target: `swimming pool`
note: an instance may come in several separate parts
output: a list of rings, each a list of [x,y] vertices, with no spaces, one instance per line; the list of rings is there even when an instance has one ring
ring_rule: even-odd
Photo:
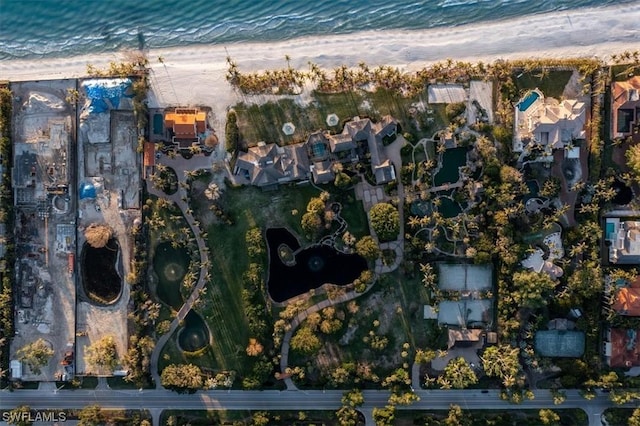
[[[534,91],[530,91],[524,99],[517,104],[519,110],[522,112],[526,111],[540,96],[539,93],[538,93]]]

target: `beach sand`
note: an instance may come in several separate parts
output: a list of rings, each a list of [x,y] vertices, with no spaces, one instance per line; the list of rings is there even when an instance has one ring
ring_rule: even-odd
[[[291,57],[291,66],[298,69],[307,69],[310,61],[328,69],[341,65],[354,66],[364,60],[369,66],[388,65],[411,71],[448,58],[472,62],[537,57],[543,58],[598,57],[606,61],[615,53],[640,49],[640,31],[637,24],[640,20],[640,3],[601,8],[590,8],[527,16],[516,19],[464,26],[415,31],[375,31],[317,37],[308,37],[279,42],[234,44],[155,49],[148,52],[151,68],[151,82],[150,107],[161,107],[175,105],[209,105],[220,119],[228,106],[236,103],[238,98],[224,78],[227,68],[226,57],[231,56],[242,72],[286,67],[285,55]],[[115,53],[56,59],[0,61],[0,80],[42,80],[85,76],[87,62],[99,67],[122,59],[122,54]]]

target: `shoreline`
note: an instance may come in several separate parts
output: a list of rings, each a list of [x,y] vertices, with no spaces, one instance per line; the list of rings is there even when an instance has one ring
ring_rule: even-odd
[[[370,66],[389,65],[410,72],[449,58],[459,61],[478,62],[493,62],[498,59],[595,57],[608,61],[613,53],[640,49],[640,31],[634,23],[640,21],[640,4],[636,3],[531,15],[510,19],[466,25],[419,30],[364,31],[355,33],[315,37],[309,36],[283,41],[265,43],[244,42],[221,45],[198,45],[148,50],[151,82],[150,106],[157,107],[176,105],[211,105],[217,116],[239,100],[226,80],[227,55],[236,62],[241,73],[269,69],[281,69],[287,66],[286,56],[290,56],[290,65],[297,69],[308,69],[310,61],[328,70],[343,65],[353,67],[363,61]],[[105,67],[111,61],[121,61],[122,53],[109,53],[60,58],[0,61],[0,80],[19,81],[85,77],[88,62],[97,67]]]

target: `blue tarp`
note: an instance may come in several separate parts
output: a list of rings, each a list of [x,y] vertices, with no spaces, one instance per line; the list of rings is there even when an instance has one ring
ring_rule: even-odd
[[[100,113],[108,111],[110,109],[118,109],[121,97],[133,97],[126,94],[132,83],[131,79],[115,79],[103,80],[90,80],[83,83],[86,95],[90,102],[88,109],[88,113]]]
[[[84,183],[80,185],[79,192],[79,199],[92,198],[92,199],[96,198],[96,190],[94,185],[90,183]]]

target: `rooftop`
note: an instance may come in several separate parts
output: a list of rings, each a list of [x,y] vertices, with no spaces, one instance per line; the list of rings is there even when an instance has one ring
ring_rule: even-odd
[[[614,303],[613,302],[612,307],[619,315],[634,316],[640,316],[640,288],[628,287],[623,287],[617,290]]]
[[[625,367],[640,366],[640,345],[638,345],[638,333],[640,330],[630,329],[623,329],[615,328],[610,330],[610,354],[609,365],[612,367]]]
[[[619,82],[613,82],[611,90],[612,110],[611,133],[612,137],[624,137],[633,134],[633,125],[638,125],[638,117],[640,113],[640,76],[635,76],[625,81]]]
[[[584,102],[574,99],[567,99],[560,101],[553,98],[545,98],[541,90],[535,89],[526,94],[515,106],[514,152],[522,152],[528,144],[537,144],[543,146],[548,154],[554,149],[560,149],[570,145],[573,140],[585,138],[586,107]],[[545,159],[551,156],[546,154]]]
[[[609,244],[609,261],[613,263],[622,264],[640,264],[640,222],[631,220],[627,221],[621,221],[620,218],[607,218],[605,224],[605,239]]]
[[[166,111],[164,116],[165,126],[173,132],[173,137],[174,141],[190,140],[198,140],[198,135],[204,133],[206,129],[206,112],[195,108],[176,108],[173,110]]]

